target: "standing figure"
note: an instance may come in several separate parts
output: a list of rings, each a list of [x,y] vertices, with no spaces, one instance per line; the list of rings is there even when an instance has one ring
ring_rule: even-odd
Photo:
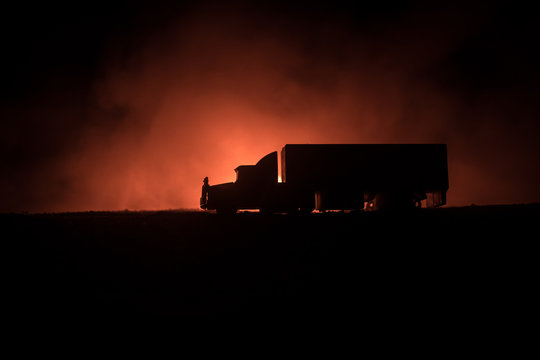
[[[202,192],[200,200],[200,205],[201,209],[205,209],[206,211],[207,205],[209,185],[209,182],[208,177],[205,177],[203,181]]]

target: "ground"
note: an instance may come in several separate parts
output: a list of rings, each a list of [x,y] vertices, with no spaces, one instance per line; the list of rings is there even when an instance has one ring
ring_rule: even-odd
[[[25,321],[40,319],[118,319],[124,317],[251,317],[288,320],[298,318],[354,321],[381,327],[415,323],[430,328],[436,324],[479,324],[497,326],[504,320],[525,316],[536,284],[534,247],[540,210],[540,205],[515,205],[432,209],[422,209],[407,213],[334,213],[288,216],[250,213],[222,216],[211,213],[182,211],[134,212],[96,212],[53,214],[3,214],[0,218],[8,236],[4,238],[4,248],[9,270],[7,274],[8,297],[14,300],[8,309],[12,316]]]

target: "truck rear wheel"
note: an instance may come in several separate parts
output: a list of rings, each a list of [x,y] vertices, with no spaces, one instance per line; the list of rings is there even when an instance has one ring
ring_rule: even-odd
[[[274,213],[275,211],[275,209],[266,207],[264,208],[260,208],[259,210],[261,214],[266,215],[270,215]]]

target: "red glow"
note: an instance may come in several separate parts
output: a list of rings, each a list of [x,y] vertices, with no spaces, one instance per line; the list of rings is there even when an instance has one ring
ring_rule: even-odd
[[[35,169],[36,176],[28,180],[29,198],[25,209],[32,211],[154,209],[198,208],[202,179],[208,175],[211,184],[234,181],[234,167],[243,164],[255,164],[261,157],[290,143],[448,143],[450,184],[448,205],[483,204],[540,200],[534,176],[524,186],[514,186],[527,178],[524,156],[526,149],[518,151],[516,129],[492,124],[499,114],[493,114],[488,103],[470,114],[458,97],[440,89],[427,77],[418,76],[419,69],[428,68],[447,55],[462,39],[464,30],[450,34],[422,32],[420,20],[415,17],[413,30],[382,32],[377,41],[349,33],[345,24],[327,24],[314,34],[295,31],[294,26],[285,30],[259,16],[248,19],[208,12],[187,18],[175,26],[159,29],[134,46],[135,50],[126,58],[122,42],[113,42],[104,58],[99,80],[95,85],[96,108],[80,139],[64,156],[50,160]],[[475,120],[476,127],[461,119],[466,115]],[[391,50],[377,44],[393,44]],[[325,35],[333,31],[332,41]],[[305,45],[314,43],[314,50]]]

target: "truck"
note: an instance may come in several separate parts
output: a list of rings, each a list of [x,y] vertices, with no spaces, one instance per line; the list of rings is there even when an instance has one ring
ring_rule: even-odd
[[[239,210],[259,210],[264,213],[310,213],[316,210],[321,212],[332,211],[357,211],[402,210],[420,207],[438,207],[446,204],[446,194],[449,187],[446,144],[286,144],[281,151],[281,181],[278,181],[278,152],[274,151],[265,156],[254,165],[242,165],[235,168],[236,180],[232,182],[208,186],[207,197],[201,200],[201,208],[208,210],[215,210],[219,213],[234,213]]]

